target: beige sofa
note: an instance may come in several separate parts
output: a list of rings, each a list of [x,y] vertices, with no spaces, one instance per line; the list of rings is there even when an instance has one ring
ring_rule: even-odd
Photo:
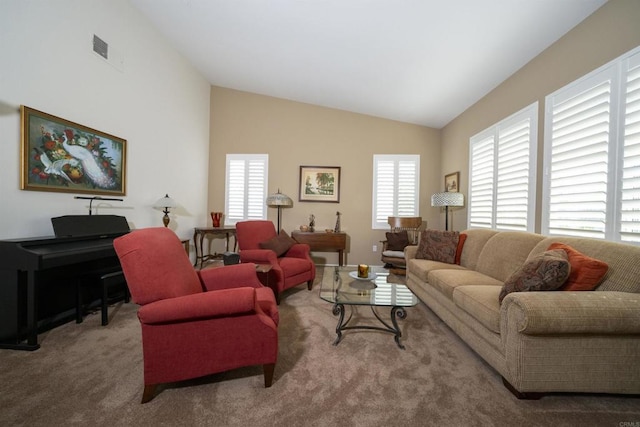
[[[640,247],[584,238],[546,237],[538,234],[518,232],[501,232],[477,229],[463,231],[467,236],[458,265],[415,258],[417,245],[405,248],[408,287],[475,351],[503,377],[504,384],[519,398],[538,398],[547,392],[582,392],[628,394],[640,394]],[[508,294],[500,305],[499,295],[504,281],[529,258],[546,250],[552,242],[563,242],[586,255],[608,263],[609,268],[600,285],[593,291],[516,292]]]

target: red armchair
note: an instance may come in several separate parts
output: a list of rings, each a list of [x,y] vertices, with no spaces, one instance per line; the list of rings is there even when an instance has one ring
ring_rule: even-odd
[[[259,283],[254,264],[242,264],[198,271],[193,268],[180,241],[173,231],[166,228],[149,228],[134,231],[114,240],[114,247],[119,258],[133,301],[141,306],[137,313],[141,324],[144,368],[144,388],[142,403],[150,401],[155,395],[157,385],[189,379],[251,365],[263,365],[265,388],[271,385],[278,352],[278,311],[273,292]]]
[[[253,221],[244,221],[236,223],[236,234],[241,262],[249,262],[259,264],[272,264],[271,277],[276,280],[269,280],[269,286],[273,289],[278,304],[280,300],[280,292],[306,282],[309,290],[311,291],[316,271],[315,266],[309,254],[310,250],[309,245],[297,243],[284,233],[277,235],[273,222],[265,220],[255,220]],[[268,245],[274,249],[265,249]]]

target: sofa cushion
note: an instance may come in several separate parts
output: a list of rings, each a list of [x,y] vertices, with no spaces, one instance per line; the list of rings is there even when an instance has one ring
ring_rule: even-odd
[[[589,291],[594,289],[598,286],[608,270],[608,265],[604,262],[585,255],[568,245],[557,242],[551,244],[548,249],[550,250],[557,249],[562,249],[567,253],[571,267],[571,271],[568,279],[560,290],[567,291]]]
[[[519,269],[514,272],[505,282],[499,296],[499,302],[501,303],[505,296],[511,292],[532,291],[549,291],[558,289],[565,283],[569,276],[570,272],[570,266],[567,253],[561,249],[556,249],[547,251],[529,260]]]
[[[409,245],[409,239],[407,231],[404,230],[399,232],[387,232],[386,237],[387,243],[386,250],[391,251],[403,251],[405,247]]]
[[[421,259],[412,258],[408,261],[410,265],[408,269],[412,275],[415,275],[420,281],[427,282],[427,277],[430,272],[435,270],[444,269],[454,269],[467,270],[463,267],[455,264],[450,264],[444,263],[437,261]]]
[[[282,229],[278,235],[264,242],[259,243],[260,248],[265,249],[269,249],[275,252],[277,257],[281,257],[283,255],[297,242],[293,239]]]
[[[453,300],[456,305],[478,321],[488,329],[495,333],[500,333],[500,304],[498,300],[499,293],[501,292],[501,287],[493,285],[470,285],[466,286],[459,286],[454,289],[453,294]]]
[[[478,272],[460,268],[450,268],[448,269],[440,269],[429,272],[427,276],[427,282],[450,299],[453,299],[453,293],[456,288],[460,286],[474,285],[497,286],[499,289],[502,285],[502,282]]]
[[[455,264],[455,257],[459,240],[459,232],[455,231],[444,231],[427,229],[422,231],[417,253],[415,258],[438,261],[451,264]]]

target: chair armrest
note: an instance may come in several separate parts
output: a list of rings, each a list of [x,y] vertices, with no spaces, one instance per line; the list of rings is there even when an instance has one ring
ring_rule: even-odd
[[[505,333],[509,323],[513,322],[516,329],[520,334],[535,335],[562,334],[640,334],[640,294],[609,291],[551,291],[549,292],[515,292],[507,295],[501,305],[501,332]]]
[[[204,289],[208,291],[213,291],[243,287],[259,288],[263,286],[257,277],[255,264],[251,263],[242,263],[240,264],[232,265],[216,268],[212,268],[201,270],[197,272]]]
[[[222,317],[228,317],[233,315],[250,314],[256,312],[256,301],[255,288],[236,288],[211,292],[205,292],[157,301],[143,306],[138,310],[138,316],[141,323],[146,324],[173,323]]]
[[[416,254],[418,249],[418,245],[410,245],[405,247],[404,252],[405,258],[407,261],[416,257]]]
[[[310,247],[308,244],[300,243],[296,243],[287,251],[285,256],[288,257],[308,259],[310,252]]]
[[[240,251],[240,258],[242,263],[248,263],[265,264],[278,265],[277,258],[275,252],[269,249],[246,249]]]

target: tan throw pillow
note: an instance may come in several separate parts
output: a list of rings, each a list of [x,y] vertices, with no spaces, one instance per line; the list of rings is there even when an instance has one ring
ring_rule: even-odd
[[[558,289],[565,283],[569,276],[571,270],[567,253],[561,249],[549,250],[538,255],[525,263],[521,268],[516,271],[505,281],[499,297],[500,304],[510,292],[537,291],[549,291]]]
[[[422,231],[418,248],[415,257],[421,259],[433,260],[446,263],[454,264],[459,240],[459,232],[455,231],[444,231],[427,229]]]
[[[403,251],[405,247],[409,245],[408,235],[407,231],[401,231],[399,232],[387,232],[386,234],[387,244],[386,249],[392,251]]]
[[[277,257],[281,257],[283,255],[297,242],[293,239],[283,230],[281,230],[280,234],[268,240],[269,241],[259,243],[260,248],[265,249],[269,249],[275,252]]]

